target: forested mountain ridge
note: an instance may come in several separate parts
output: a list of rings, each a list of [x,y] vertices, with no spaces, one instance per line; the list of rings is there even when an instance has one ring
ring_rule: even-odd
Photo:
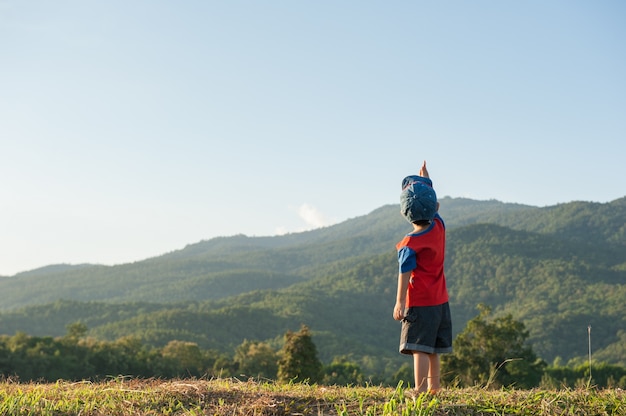
[[[387,205],[363,216],[354,218],[332,226],[305,232],[269,237],[249,237],[242,235],[219,237],[189,245],[182,249],[146,260],[115,266],[87,265],[76,266],[56,265],[18,274],[8,278],[0,278],[0,310],[52,302],[61,299],[88,301],[95,300],[120,302],[139,301],[173,302],[183,300],[217,299],[256,289],[280,288],[317,274],[319,267],[347,257],[393,251],[394,245],[411,227],[400,215],[398,205]],[[478,212],[482,206],[486,215],[502,215],[505,211],[512,215],[520,210],[536,211],[540,208],[489,201],[476,201],[461,199],[441,198],[441,210],[449,229],[468,222],[468,212]],[[240,276],[248,276],[247,284],[236,287]]]
[[[181,300],[215,299],[255,289],[279,288],[298,281],[304,276],[314,276],[321,265],[354,255],[382,253],[393,249],[395,243],[408,229],[408,224],[400,217],[398,205],[387,205],[367,215],[351,219],[333,226],[306,232],[270,237],[248,237],[241,235],[230,237],[220,237],[190,245],[180,250],[142,261],[116,266],[83,265],[79,266],[52,266],[0,279],[0,310],[52,302],[60,299],[116,301],[146,301],[169,302]],[[607,204],[576,202],[543,208],[489,201],[478,201],[447,197],[441,199],[441,211],[449,230],[474,223],[492,223],[512,228],[552,234],[559,238],[618,244],[611,252],[626,244],[626,231],[623,219],[626,215],[626,197]],[[236,276],[249,275],[251,270],[262,274],[244,287],[236,288]]]
[[[390,205],[328,228],[276,237],[223,237],[193,244],[175,252],[136,263],[119,266],[86,266],[34,271],[0,279],[0,298],[4,313],[0,314],[0,329],[9,335],[19,330],[37,335],[61,335],[66,325],[79,319],[86,323],[94,336],[111,338],[134,334],[158,346],[172,339],[191,340],[206,348],[229,350],[246,339],[275,340],[288,328],[297,329],[302,322],[312,327],[322,358],[348,354],[395,359],[398,327],[391,317],[397,274],[394,245],[410,227],[400,216],[398,205]],[[488,303],[497,312],[510,312],[528,325],[532,343],[541,357],[550,360],[557,356],[567,359],[585,355],[587,325],[594,327],[596,355],[610,362],[625,364],[626,324],[622,305],[626,303],[626,240],[625,235],[626,197],[606,204],[575,202],[542,208],[488,201],[441,198],[441,212],[448,228],[448,257],[446,267],[456,332],[460,331],[467,320],[476,314],[476,303]]]

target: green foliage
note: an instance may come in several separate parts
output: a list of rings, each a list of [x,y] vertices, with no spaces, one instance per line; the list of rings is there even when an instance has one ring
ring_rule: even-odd
[[[359,364],[348,356],[336,356],[329,365],[324,366],[316,359],[316,349],[306,325],[297,334],[289,331],[284,335],[285,344],[279,355],[268,343],[246,340],[236,348],[233,357],[214,350],[203,350],[195,343],[173,340],[162,348],[149,347],[135,337],[125,337],[111,342],[73,336],[73,330],[82,326],[71,325],[64,337],[32,337],[23,333],[0,337],[0,376],[23,381],[88,380],[95,381],[117,376],[168,379],[176,378],[229,377],[263,380],[274,380],[280,377],[285,382],[301,381],[316,382],[326,385],[409,385],[412,378],[412,366],[406,363],[399,367],[391,377],[375,380],[370,365],[365,373]],[[539,385],[544,388],[581,387],[626,388],[626,368],[602,363],[594,363],[591,378],[588,365],[564,366],[557,361],[540,374],[530,371],[527,365],[512,367],[517,361],[508,362],[505,358],[506,365],[495,372],[477,376],[488,381],[482,384],[494,386],[506,383],[519,387],[533,387]],[[475,361],[470,361],[481,354],[489,356],[490,351],[474,351],[469,361],[445,363],[446,376],[456,372],[462,376]],[[493,325],[511,327],[511,323],[506,319],[495,319]],[[497,336],[519,336],[497,329]],[[496,366],[484,364],[485,371],[493,371]],[[486,340],[482,345],[502,344],[492,340]],[[480,316],[471,322],[474,329],[476,321],[483,321]],[[455,348],[464,335],[461,334],[455,341]],[[544,369],[542,363],[531,370]],[[523,328],[517,327],[513,332],[523,332]],[[456,378],[458,384],[462,379]]]
[[[591,369],[588,363],[575,366],[564,366],[556,365],[545,368],[545,373],[541,381],[541,387],[546,388],[574,388],[582,386],[626,389],[626,368],[605,363],[592,363]]]
[[[276,379],[278,370],[278,355],[270,345],[265,342],[244,340],[244,342],[236,348],[233,361],[238,367],[238,374],[261,379]]]
[[[179,374],[174,375],[180,377],[188,376],[189,377],[199,377],[203,375],[205,368],[205,356],[196,343],[173,340],[168,343],[161,351],[161,354],[165,360],[176,364],[179,370],[183,371]]]
[[[75,322],[67,326],[67,333],[66,337],[69,341],[76,342],[87,334],[88,330],[87,326],[81,322]]]
[[[287,331],[285,335],[285,342],[280,354],[280,358],[278,364],[278,371],[277,376],[279,381],[294,381],[315,383],[319,381],[322,375],[322,364],[318,359],[316,347],[312,340],[310,332],[306,325],[302,325],[298,332]]]
[[[331,363],[327,366],[324,366],[323,371],[324,375],[322,380],[322,384],[329,385],[362,385],[366,381],[360,367],[356,362],[352,361],[347,357],[343,356],[344,357],[335,357]]]
[[[401,383],[402,385],[409,386],[414,383],[414,369],[412,357],[410,363],[406,362],[399,367],[398,370],[394,373],[390,383],[390,385],[398,385]]]
[[[81,325],[68,326],[68,334],[62,337],[32,337],[23,333],[0,337],[0,376],[11,378],[15,377],[23,381],[37,380],[52,381],[61,379],[68,380],[98,380],[109,376],[130,375],[137,377],[162,377],[167,378],[189,376],[197,377],[214,374],[212,370],[219,357],[218,352],[199,349],[197,345],[189,342],[172,341],[161,349],[147,346],[135,337],[124,337],[112,342],[96,340],[92,338],[78,338],[78,332],[83,333],[85,328]],[[216,375],[222,369],[217,367]]]
[[[463,332],[457,336],[453,343],[453,355],[443,355],[442,366],[445,370],[444,379],[449,383],[453,382],[465,386],[481,385],[498,387],[503,386],[514,386],[524,388],[529,388],[538,385],[541,379],[545,365],[525,343],[528,333],[522,323],[513,319],[511,315],[490,319],[491,309],[484,305],[479,305],[480,314],[476,317],[469,321]]]

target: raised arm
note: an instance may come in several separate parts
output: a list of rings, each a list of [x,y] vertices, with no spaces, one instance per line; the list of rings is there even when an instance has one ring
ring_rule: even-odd
[[[429,174],[426,165],[426,161],[424,160],[419,172],[419,176],[420,176],[424,177],[429,178]]]

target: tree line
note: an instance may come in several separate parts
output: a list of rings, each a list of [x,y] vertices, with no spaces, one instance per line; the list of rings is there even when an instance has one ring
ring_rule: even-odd
[[[401,381],[409,385],[413,379],[411,363],[407,362],[392,375],[382,378],[374,374],[364,374],[358,363],[345,356],[335,357],[328,365],[321,362],[309,328],[305,324],[296,332],[288,331],[284,334],[281,349],[276,349],[266,342],[245,340],[230,355],[214,350],[203,350],[194,342],[174,340],[159,348],[146,345],[138,337],[123,337],[113,341],[102,341],[86,337],[87,327],[78,321],[68,326],[66,335],[57,338],[29,336],[24,333],[0,336],[0,375],[21,381],[92,380],[96,381],[109,377],[128,376],[147,378],[229,377],[274,380],[282,382],[305,382],[329,385],[396,385]],[[572,366],[563,366],[556,362],[550,366],[535,354],[526,341],[528,334],[524,324],[509,315],[492,318],[490,307],[479,305],[480,312],[455,339],[453,345],[454,353],[442,357],[442,377],[447,386],[470,386],[530,388],[537,387],[554,389],[592,386],[604,388],[626,388],[626,368],[593,361]]]
[[[213,350],[203,350],[194,342],[172,340],[162,348],[150,347],[135,337],[123,337],[115,341],[100,341],[93,338],[86,338],[87,327],[78,321],[68,326],[66,335],[54,338],[32,336],[19,332],[12,336],[0,335],[0,373],[3,377],[20,381],[92,380],[97,381],[108,377],[129,376],[142,378],[225,377],[237,377],[269,379],[285,382],[305,382],[332,384],[345,384],[360,383],[364,381],[357,366],[344,360],[336,360],[325,366],[320,361],[308,327],[303,325],[298,332],[289,331],[285,332],[283,347],[277,351],[265,342],[246,340],[236,348],[232,356]]]

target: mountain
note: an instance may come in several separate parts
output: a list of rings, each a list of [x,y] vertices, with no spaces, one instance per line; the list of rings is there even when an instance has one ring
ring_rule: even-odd
[[[216,299],[256,289],[277,289],[317,275],[319,267],[349,257],[393,251],[396,241],[411,228],[400,215],[398,205],[387,205],[363,216],[351,219],[336,225],[306,232],[270,237],[248,237],[244,235],[216,238],[189,245],[182,249],[156,257],[133,263],[115,266],[90,265],[72,266],[65,265],[51,266],[19,274],[9,278],[0,278],[0,310],[52,302],[61,299],[88,301],[94,300],[120,302],[132,301],[173,302],[178,301]],[[521,211],[535,212],[538,208],[494,201],[475,201],[462,199],[442,198],[442,214],[449,229],[477,221],[481,207],[485,214],[482,219],[501,216],[508,212],[509,217]]]
[[[80,320],[89,327],[91,336],[112,339],[133,334],[152,344],[161,345],[172,339],[195,341],[202,347],[230,351],[245,339],[265,340],[276,344],[287,329],[297,330],[302,322],[311,328],[322,359],[345,354],[361,361],[362,366],[386,371],[385,367],[397,368],[399,324],[391,319],[397,272],[394,244],[411,228],[399,215],[399,205],[387,205],[367,214],[324,229],[272,237],[225,236],[189,245],[171,253],[126,265],[45,268],[0,279],[0,329],[9,335],[21,330],[34,335],[62,335],[68,323]],[[594,358],[626,366],[626,318],[622,310],[626,300],[626,197],[604,204],[580,201],[543,208],[516,204],[445,197],[439,200],[448,231],[446,271],[456,334],[475,315],[478,302],[492,306],[495,313],[509,313],[526,324],[531,344],[539,356],[550,361],[557,357],[569,360],[587,354],[587,325],[593,326]]]

